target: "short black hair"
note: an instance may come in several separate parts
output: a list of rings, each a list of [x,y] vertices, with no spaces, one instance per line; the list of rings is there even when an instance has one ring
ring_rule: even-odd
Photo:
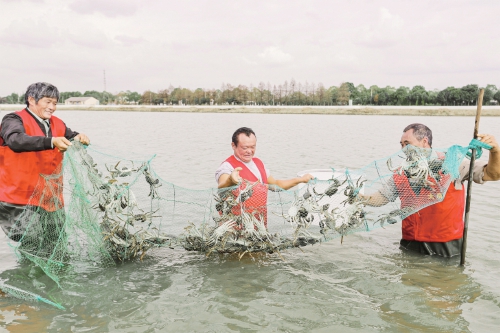
[[[45,82],[38,82],[30,85],[27,89],[25,96],[25,101],[28,108],[29,106],[29,100],[28,102],[29,97],[34,97],[36,104],[41,99],[45,97],[54,98],[59,101],[59,92],[57,88],[53,85],[49,83]]]
[[[409,125],[403,130],[403,133],[407,132],[408,130],[413,129],[413,133],[419,142],[420,141],[427,137],[428,141],[430,147],[432,147],[432,131],[426,126],[422,124],[418,123],[414,123]]]
[[[255,136],[256,136],[254,132],[251,128],[245,127],[241,127],[234,132],[232,136],[232,141],[236,147],[238,144],[238,138],[239,134],[243,134],[242,133],[249,137],[253,134]]]

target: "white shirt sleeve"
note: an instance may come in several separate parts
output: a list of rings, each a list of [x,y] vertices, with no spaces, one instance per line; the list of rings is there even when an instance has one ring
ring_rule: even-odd
[[[226,161],[222,163],[216,171],[215,174],[215,179],[217,184],[218,184],[220,176],[224,174],[231,174],[231,173],[234,169],[230,163]]]

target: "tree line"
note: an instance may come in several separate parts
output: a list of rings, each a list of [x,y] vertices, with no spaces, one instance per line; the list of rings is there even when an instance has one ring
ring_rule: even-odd
[[[200,88],[193,90],[186,88],[172,86],[155,92],[148,90],[141,94],[137,92],[125,91],[114,94],[108,92],[88,91],[82,93],[77,91],[71,92],[61,92],[59,103],[64,104],[65,100],[71,97],[94,97],[103,105],[117,104],[172,105],[281,105],[300,106],[331,105],[390,105],[400,106],[421,105],[435,105],[450,106],[475,105],[480,87],[476,84],[470,84],[459,88],[449,87],[442,90],[426,90],[421,84],[412,88],[403,86],[398,88],[389,86],[379,87],[375,85],[367,87],[361,84],[356,86],[350,82],[344,82],[337,86],[326,87],[321,83],[299,83],[293,79],[277,85],[261,82],[256,86],[234,85],[223,83],[220,89],[204,89]],[[487,84],[482,105],[500,105],[500,91],[495,85]],[[13,104],[24,103],[24,96],[13,93],[7,97],[0,97],[0,103]]]

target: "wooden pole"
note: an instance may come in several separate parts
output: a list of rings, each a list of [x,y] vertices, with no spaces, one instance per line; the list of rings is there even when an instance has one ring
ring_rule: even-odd
[[[473,173],[474,165],[476,157],[476,149],[472,149],[470,163],[469,175],[468,179],[467,192],[464,221],[463,240],[461,252],[461,256],[460,265],[464,267],[465,261],[467,242],[467,236],[469,217],[470,213],[471,193],[473,178]],[[477,139],[478,133],[479,124],[481,113],[482,104],[484,93],[484,89],[481,89],[477,101],[477,109],[475,121],[474,133],[473,135],[474,139]]]

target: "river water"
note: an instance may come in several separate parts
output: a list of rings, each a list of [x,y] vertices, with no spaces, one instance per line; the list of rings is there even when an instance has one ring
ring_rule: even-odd
[[[459,258],[444,259],[404,252],[399,249],[400,223],[369,232],[349,235],[341,245],[339,239],[317,245],[284,251],[282,259],[273,255],[242,258],[211,256],[166,248],[150,251],[143,261],[134,261],[76,276],[74,288],[60,290],[44,277],[15,260],[4,236],[0,236],[0,276],[7,273],[14,278],[32,278],[34,287],[43,288],[66,306],[66,310],[59,310],[44,303],[32,303],[10,297],[0,297],[0,332],[166,332],[175,331],[220,332],[494,332],[500,327],[500,289],[497,284],[500,273],[500,251],[498,223],[500,182],[474,186],[465,267],[459,267]],[[214,172],[220,163],[232,153],[230,142],[233,131],[242,126],[249,126],[258,134],[257,156],[263,159],[275,178],[291,178],[302,170],[324,168],[359,168],[398,151],[402,128],[413,122],[425,122],[434,132],[434,147],[443,148],[456,144],[467,145],[473,134],[474,119],[470,117],[344,116],[318,115],[219,114],[57,111],[57,115],[71,128],[87,134],[95,147],[145,156],[156,154],[153,164],[156,171],[164,179],[185,188],[202,189],[215,186]],[[482,117],[480,131],[500,137],[500,117]]]

